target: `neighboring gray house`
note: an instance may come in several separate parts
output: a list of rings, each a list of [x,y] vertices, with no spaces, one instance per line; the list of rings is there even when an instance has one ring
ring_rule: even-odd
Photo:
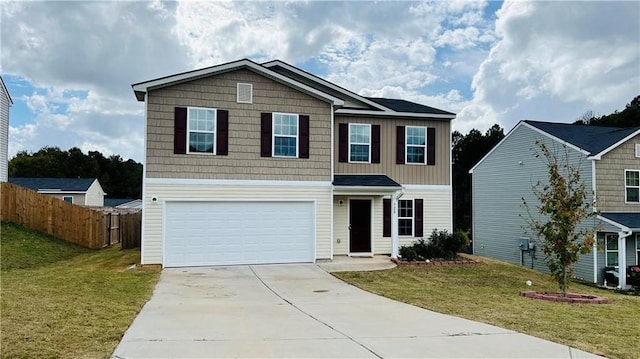
[[[96,207],[100,207],[104,206],[104,197],[106,194],[96,178],[47,178],[25,177],[10,177],[9,182],[41,193],[51,195],[70,203],[81,205]]]
[[[13,102],[1,76],[0,78],[0,182],[6,182],[8,177],[8,142],[9,120],[9,109],[13,104]]]
[[[605,267],[610,274],[625,273],[619,269],[640,264],[640,128],[617,128],[529,121],[521,121],[483,158],[470,171],[472,175],[472,218],[473,248],[475,254],[524,265],[536,269],[546,271],[539,238],[532,238],[526,222],[528,215],[522,204],[522,196],[528,201],[532,213],[536,213],[537,200],[531,190],[538,180],[547,182],[546,160],[534,157],[535,141],[540,140],[559,156],[567,155],[572,165],[579,167],[582,180],[592,195],[599,215],[581,224],[585,226],[597,226],[600,251],[595,246],[591,254],[581,256],[575,267],[575,277],[586,281],[601,284],[605,282]],[[619,275],[619,286],[626,286],[625,275]],[[527,239],[531,242],[531,247],[526,246]]]

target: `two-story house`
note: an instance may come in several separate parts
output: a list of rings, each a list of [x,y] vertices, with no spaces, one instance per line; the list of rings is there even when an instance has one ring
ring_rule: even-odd
[[[474,253],[546,271],[540,239],[533,237],[527,227],[527,220],[536,215],[537,199],[531,190],[539,180],[543,184],[549,181],[545,158],[535,158],[536,140],[544,143],[561,162],[567,159],[571,165],[579,169],[581,179],[589,193],[589,200],[594,201],[598,215],[581,224],[598,230],[598,240],[590,255],[581,255],[575,267],[575,277],[586,281],[601,284],[606,280],[605,272],[624,273],[627,266],[640,264],[640,127],[630,128],[618,128],[529,121],[521,121],[483,158],[471,169],[472,177],[472,229]],[[619,285],[625,287],[626,275],[619,275]],[[529,205],[530,214],[523,205],[522,197]]]
[[[450,142],[452,113],[402,100],[363,97],[284,62],[274,61],[260,64],[244,59],[233,62],[143,82],[132,85],[135,95],[146,107],[145,160],[143,182],[143,220],[142,263],[169,267],[215,265],[306,262],[332,258],[336,255],[369,256],[376,254],[397,254],[398,246],[429,235],[433,229],[452,230],[452,208]]]

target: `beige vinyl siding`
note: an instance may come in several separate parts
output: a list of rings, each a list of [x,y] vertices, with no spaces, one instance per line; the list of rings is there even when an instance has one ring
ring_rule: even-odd
[[[409,184],[450,185],[450,120],[418,120],[391,118],[382,118],[354,117],[337,115],[335,120],[334,149],[336,156],[334,156],[336,174],[385,174],[399,183]],[[381,163],[377,164],[369,163],[345,163],[339,162],[339,127],[340,123],[363,123],[381,126],[381,150],[380,155]],[[436,129],[436,165],[432,166],[408,164],[396,165],[396,126],[417,126],[432,127]]]
[[[332,108],[329,104],[248,70],[244,69],[195,80],[156,90],[149,91],[148,98],[146,177],[151,178],[241,179],[246,180],[288,180],[331,181],[331,150],[330,141]],[[229,110],[228,143],[228,156],[197,154],[173,154],[175,106],[182,107],[193,106]],[[263,112],[278,112],[310,115],[309,159],[261,157],[260,153],[261,123],[260,119]],[[253,104],[236,103],[237,82],[253,84]]]
[[[86,205],[91,206],[104,206],[104,193],[101,187],[96,179],[92,184],[87,191],[86,196]]]
[[[83,194],[51,194],[47,193],[47,194],[55,197],[61,200],[64,200],[64,197],[70,197],[74,198],[72,203],[78,205],[85,205],[85,195]]]
[[[449,188],[426,189],[406,189],[400,200],[419,199],[423,199],[423,237],[419,237],[399,236],[399,246],[408,245],[416,241],[421,238],[428,239],[434,229],[452,231],[452,194],[450,186]]]
[[[348,228],[349,222],[348,199],[372,199],[372,249],[374,254],[390,254],[392,247],[392,237],[383,237],[383,199],[390,197],[376,196],[335,196],[333,201],[334,209],[334,255],[349,255],[349,233]],[[421,188],[419,189],[407,189],[401,199],[424,199],[423,224],[424,238],[428,238],[433,229],[452,231],[452,215],[451,188],[439,188],[433,189]],[[410,237],[400,236],[399,245],[411,244],[421,237]],[[343,200],[343,206],[339,205],[339,200]]]
[[[331,257],[331,188],[329,184],[317,186],[305,186],[302,181],[300,185],[280,186],[268,186],[258,183],[254,185],[236,185],[208,183],[199,184],[171,183],[160,184],[147,182],[145,188],[142,260],[143,264],[162,264],[163,216],[164,202],[174,200],[191,200],[195,201],[230,200],[274,201],[295,200],[315,201],[316,219],[316,259],[327,259]],[[152,197],[158,198],[157,203],[153,203]]]
[[[597,207],[599,211],[604,212],[630,212],[640,212],[640,204],[625,203],[625,169],[630,170],[636,170],[640,171],[640,158],[635,157],[635,145],[640,143],[640,135],[632,138],[607,153],[598,161],[596,161],[596,185]]]

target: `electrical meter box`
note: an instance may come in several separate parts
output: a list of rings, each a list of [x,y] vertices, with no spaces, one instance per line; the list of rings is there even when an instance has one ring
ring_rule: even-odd
[[[520,238],[520,250],[525,251],[529,251],[531,247],[530,246],[531,244],[529,238]]]

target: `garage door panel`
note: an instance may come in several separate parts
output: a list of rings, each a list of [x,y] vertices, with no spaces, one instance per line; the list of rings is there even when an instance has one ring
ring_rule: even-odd
[[[314,261],[314,244],[315,222],[313,202],[167,202],[165,214],[165,266],[187,266],[306,262]]]

